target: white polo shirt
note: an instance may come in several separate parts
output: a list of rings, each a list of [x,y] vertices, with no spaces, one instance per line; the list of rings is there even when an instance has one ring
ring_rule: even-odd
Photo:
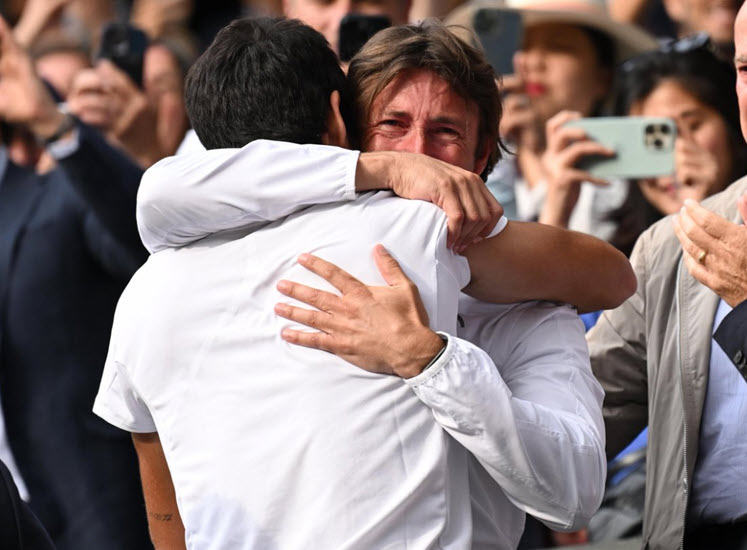
[[[446,250],[446,216],[432,204],[395,198],[388,193],[371,193],[354,202],[311,207],[247,235],[218,234],[191,245],[154,254],[132,280],[118,304],[109,353],[94,411],[112,424],[132,432],[159,432],[169,466],[189,549],[432,548],[469,548],[471,523],[465,451],[437,423],[430,408],[400,378],[365,372],[330,354],[287,344],[278,336],[286,321],[273,314],[274,303],[288,300],[274,289],[278,279],[285,278],[324,288],[331,287],[296,263],[297,254],[308,251],[339,265],[367,284],[384,284],[369,253],[377,242],[385,245],[417,284],[434,329],[455,333],[459,291],[471,278],[466,261]]]

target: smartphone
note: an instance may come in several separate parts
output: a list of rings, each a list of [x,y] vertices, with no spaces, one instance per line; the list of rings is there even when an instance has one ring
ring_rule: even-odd
[[[127,23],[117,22],[110,22],[103,27],[99,50],[94,58],[99,59],[108,59],[129,76],[142,89],[143,75],[143,62],[148,43],[147,35],[141,30]]]
[[[381,15],[368,15],[356,13],[349,13],[343,17],[340,24],[339,37],[339,57],[341,61],[346,62],[350,61],[370,38],[378,32],[391,26],[391,21],[388,17]]]
[[[481,46],[488,60],[498,75],[514,74],[513,60],[514,54],[521,48],[523,39],[523,26],[521,14],[516,11],[486,8],[481,8],[474,13],[472,22],[473,28]]]
[[[674,119],[654,117],[627,117],[606,117],[586,118],[570,121],[566,126],[583,128],[589,138],[616,152],[615,157],[590,156],[581,160],[577,166],[595,176],[603,179],[616,178],[628,178],[632,179],[663,176],[674,173],[675,166],[674,157],[674,147],[676,136],[676,125]]]

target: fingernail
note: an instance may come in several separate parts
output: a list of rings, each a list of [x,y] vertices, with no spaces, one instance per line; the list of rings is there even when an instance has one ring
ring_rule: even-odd
[[[276,288],[281,292],[286,292],[290,290],[290,283],[286,280],[281,280],[277,283]]]
[[[288,308],[287,304],[279,303],[278,302],[275,306],[274,310],[276,314],[282,315],[288,312]]]
[[[310,254],[306,253],[303,253],[299,255],[298,259],[299,263],[307,262],[311,259]]]
[[[695,203],[696,202],[692,199],[688,198],[684,200],[684,204],[687,206],[693,206]]]

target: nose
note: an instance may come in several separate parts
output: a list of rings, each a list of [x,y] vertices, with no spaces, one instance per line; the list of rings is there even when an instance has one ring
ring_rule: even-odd
[[[428,154],[428,142],[426,133],[421,128],[413,128],[408,134],[400,143],[401,148],[398,150],[413,153]]]
[[[544,48],[537,46],[527,46],[517,57],[517,64],[520,74],[525,74],[540,71],[544,69],[546,52]]]

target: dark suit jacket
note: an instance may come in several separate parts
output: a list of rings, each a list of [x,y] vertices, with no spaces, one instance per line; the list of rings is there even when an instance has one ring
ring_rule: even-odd
[[[747,301],[744,301],[732,310],[722,321],[714,334],[714,338],[741,373],[744,379],[747,380]]]
[[[137,188],[143,172],[126,157],[109,146],[94,130],[81,126],[79,151],[59,163],[60,167],[45,177],[8,163],[0,188],[0,388],[9,441],[31,496],[31,505],[60,549],[138,549],[150,547],[136,458],[129,435],[105,423],[91,412],[108,347],[112,317],[119,296],[132,274],[147,257],[137,234],[134,212]]]
[[[11,475],[5,464],[0,461],[0,547],[4,550],[54,550],[54,546],[45,529],[24,501],[20,497]]]

